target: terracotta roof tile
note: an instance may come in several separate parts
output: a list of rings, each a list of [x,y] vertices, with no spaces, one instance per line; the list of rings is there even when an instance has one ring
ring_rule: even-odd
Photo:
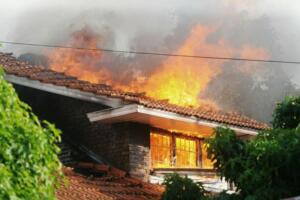
[[[97,165],[89,163],[82,163],[76,166],[80,168],[63,168],[64,173],[67,179],[67,183],[58,189],[56,193],[58,200],[101,200],[142,200],[146,199],[153,200],[158,200],[165,189],[161,186],[143,182],[137,179],[132,178],[123,176],[117,176],[111,175],[114,173],[106,173],[96,176],[91,172],[84,175],[75,170],[82,169],[90,169],[94,170],[98,167],[101,166],[102,168],[109,169],[108,172],[113,170],[122,171],[117,169],[108,167],[109,166],[104,167],[104,165]]]
[[[260,130],[269,128],[267,124],[262,123],[250,118],[234,113],[226,113],[219,111],[214,111],[201,108],[196,109],[194,108],[180,106],[169,103],[167,100],[158,100],[148,97],[146,97],[144,93],[138,93],[126,92],[114,89],[110,86],[103,84],[93,84],[86,81],[79,80],[74,77],[63,74],[65,73],[58,72],[42,67],[34,67],[24,62],[18,60],[10,54],[0,52],[0,65],[3,65],[6,73],[22,77],[26,77],[32,80],[35,80],[59,86],[63,86],[71,89],[75,89],[96,94],[97,95],[112,97],[121,99],[125,101],[142,105],[146,107],[175,113],[187,116],[196,117],[203,120],[245,128],[257,130]]]

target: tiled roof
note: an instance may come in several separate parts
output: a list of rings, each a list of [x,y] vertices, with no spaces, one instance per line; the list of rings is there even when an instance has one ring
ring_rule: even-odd
[[[159,200],[164,189],[162,186],[143,182],[133,178],[127,177],[125,172],[120,170],[103,165],[88,163],[82,163],[74,168],[70,168],[64,167],[63,171],[67,179],[67,183],[65,184],[57,190],[56,194],[57,200],[126,200]],[[81,172],[80,174],[78,170]]]
[[[96,95],[122,99],[127,102],[136,103],[145,107],[167,111],[179,114],[186,116],[195,117],[203,120],[245,128],[257,130],[267,129],[268,125],[247,117],[234,113],[228,113],[200,108],[197,109],[189,107],[185,107],[172,104],[167,101],[154,99],[146,96],[142,93],[136,93],[126,92],[114,89],[110,86],[103,84],[93,84],[86,81],[79,80],[75,77],[69,76],[63,73],[54,71],[53,70],[38,66],[34,67],[24,62],[18,60],[10,54],[0,53],[0,65],[3,65],[6,73],[21,77],[25,77],[32,80],[37,80],[41,82],[69,88],[92,93]]]

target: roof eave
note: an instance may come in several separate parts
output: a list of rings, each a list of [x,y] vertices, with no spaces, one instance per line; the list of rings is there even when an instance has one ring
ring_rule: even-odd
[[[135,122],[146,123],[152,126],[159,128],[176,130],[200,132],[211,133],[213,128],[220,126],[226,126],[230,128],[235,131],[239,135],[249,135],[254,136],[258,134],[258,130],[245,128],[236,126],[219,123],[211,121],[208,121],[194,117],[181,115],[176,113],[161,110],[147,107],[141,105],[135,104],[130,104],[118,108],[108,109],[103,110],[90,113],[86,114],[91,122],[98,122],[111,123],[131,121]]]
[[[6,73],[5,78],[5,79],[11,83],[36,89],[52,93],[61,95],[78,99],[95,103],[97,103],[114,108],[116,108],[126,104],[123,100],[116,98],[111,98],[104,96],[96,95],[92,93],[88,92],[86,92],[75,89],[68,88],[64,86],[59,86],[47,83],[44,83],[40,81],[34,80],[29,79],[25,77],[20,77],[15,75],[7,74]]]

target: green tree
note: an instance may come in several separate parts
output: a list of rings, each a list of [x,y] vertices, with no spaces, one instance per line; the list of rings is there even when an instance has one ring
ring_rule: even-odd
[[[57,155],[59,149],[56,144],[60,139],[60,132],[51,124],[47,122],[40,123],[37,117],[32,112],[30,107],[24,103],[20,101],[11,84],[4,80],[4,72],[0,67],[0,199],[6,200],[10,199],[15,200],[21,199],[40,200],[46,200],[55,199],[55,190],[58,185],[59,180],[62,176],[61,165]]]
[[[162,200],[202,200],[206,199],[204,195],[205,192],[204,189],[200,183],[195,183],[190,179],[186,177],[182,177],[175,173],[166,176],[163,183],[166,187],[164,194],[163,192]]]
[[[277,104],[277,105],[273,114],[273,119],[272,124],[274,128],[280,128],[285,129],[289,128],[292,129],[297,127],[300,122],[300,96],[296,97],[297,96],[287,96],[281,103]]]
[[[244,167],[243,159],[246,155],[246,142],[237,138],[235,132],[228,128],[219,127],[215,129],[215,137],[207,140],[209,144],[208,152],[208,156],[214,161],[214,169],[215,167],[223,178],[230,183],[237,183],[238,177],[239,179],[239,174],[245,170]]]
[[[209,157],[215,162],[214,166],[218,173],[230,183],[234,183],[237,188],[239,199],[254,200],[275,200],[292,196],[296,196],[300,194],[300,170],[299,172],[300,163],[300,97],[289,96],[282,102],[277,105],[273,115],[274,119],[272,123],[274,128],[260,132],[253,140],[246,142],[238,138],[233,130],[219,127],[215,129],[215,137],[207,140],[209,144],[208,153]]]
[[[215,138],[208,140],[209,146],[208,151],[209,155],[215,162],[214,166],[218,173],[228,181],[235,184],[239,193],[240,199],[253,200],[277,200],[283,198],[300,195],[300,173],[299,169],[300,165],[300,127],[297,129],[273,129],[264,131],[258,134],[256,138],[248,142],[245,142],[238,138],[234,132],[227,128],[217,128]]]

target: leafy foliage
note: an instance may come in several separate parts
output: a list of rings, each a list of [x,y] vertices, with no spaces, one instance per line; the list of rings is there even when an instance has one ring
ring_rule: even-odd
[[[274,129],[262,131],[256,138],[250,141],[246,142],[236,137],[235,132],[227,128],[215,128],[215,137],[206,141],[210,144],[208,150],[209,157],[215,161],[214,166],[218,173],[229,182],[234,183],[237,188],[238,194],[238,199],[255,200],[274,200],[287,197],[300,195],[300,170],[299,172],[300,160],[300,97],[292,97],[290,96],[277,105],[273,115],[274,119],[273,124]]]
[[[166,176],[163,184],[167,187],[162,197],[162,200],[202,200],[206,199],[204,195],[205,192],[204,189],[200,183],[195,183],[190,179],[186,177],[182,177],[175,173],[176,174],[171,174]]]
[[[236,183],[239,177],[238,173],[239,174],[244,171],[244,166],[242,158],[246,156],[246,142],[241,140],[237,138],[235,133],[232,129],[219,127],[215,129],[215,138],[208,140],[209,145],[208,152],[208,156],[212,157],[214,164],[214,168],[221,172],[221,176],[225,178],[229,183]]]
[[[273,114],[273,118],[274,118],[272,123],[274,128],[281,128],[285,129],[288,128],[293,129],[291,128],[296,128],[300,122],[300,96],[297,97],[293,96],[287,96],[284,101],[278,104],[277,105],[275,110]]]
[[[207,200],[241,200],[238,195],[234,194],[228,194],[224,191],[219,194],[213,197],[207,197]]]
[[[186,177],[182,177],[175,173],[166,176],[164,181],[164,185],[166,185],[166,189],[162,197],[162,200],[240,200],[238,195],[232,194],[227,194],[225,191],[213,196],[209,195],[207,194],[209,194],[203,187],[201,183],[195,183],[190,179]]]
[[[43,199],[47,200],[54,199],[54,192],[56,187],[62,174],[60,170],[61,165],[57,156],[59,149],[56,144],[60,137],[60,132],[51,124],[47,122],[40,123],[38,119],[32,112],[29,106],[20,101],[12,86],[4,80],[4,73],[0,67],[0,199],[14,199],[12,200],[25,199],[38,200]]]
[[[214,139],[209,139],[208,142],[210,145],[208,149],[208,154],[215,162],[214,166],[220,175],[230,182],[234,183],[239,193],[240,199],[253,200],[274,200],[286,197],[295,196],[300,194],[300,172],[299,168],[300,164],[300,127],[297,129],[275,129],[269,130],[259,133],[257,137],[249,142],[245,142],[237,138],[234,131],[227,128],[219,128],[215,129],[216,135]]]

